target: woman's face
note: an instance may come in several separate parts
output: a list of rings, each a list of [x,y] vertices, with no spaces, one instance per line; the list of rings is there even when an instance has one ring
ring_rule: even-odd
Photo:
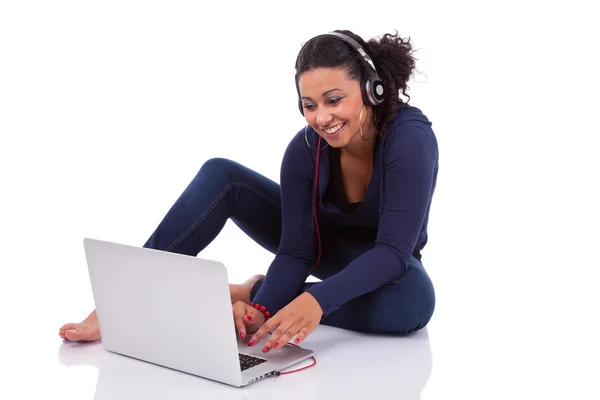
[[[319,68],[302,73],[299,78],[299,89],[305,117],[307,122],[330,146],[340,148],[356,140],[360,140],[359,116],[364,103],[362,98],[359,81],[349,79],[344,69],[330,68]],[[365,105],[362,111],[362,121],[363,133],[366,138],[370,135],[370,109]]]

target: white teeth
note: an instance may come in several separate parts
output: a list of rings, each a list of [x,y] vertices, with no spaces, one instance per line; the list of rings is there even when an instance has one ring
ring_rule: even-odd
[[[332,134],[338,131],[343,125],[343,123],[341,123],[329,129],[324,129],[324,131],[328,134]]]

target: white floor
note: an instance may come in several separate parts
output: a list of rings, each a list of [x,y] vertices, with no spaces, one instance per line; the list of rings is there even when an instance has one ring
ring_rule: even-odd
[[[13,290],[11,297],[4,300],[1,352],[2,379],[0,399],[30,398],[91,399],[195,399],[200,398],[255,399],[323,399],[342,398],[445,399],[450,398],[473,399],[526,399],[543,398],[598,399],[600,395],[597,382],[600,355],[598,343],[599,333],[595,326],[598,313],[583,315],[583,309],[556,310],[554,316],[535,306],[535,299],[527,300],[514,289],[503,293],[503,280],[496,286],[477,290],[467,285],[452,285],[441,280],[444,274],[431,274],[439,277],[438,310],[427,328],[411,336],[399,338],[359,334],[321,325],[303,345],[316,351],[317,365],[297,373],[267,379],[240,389],[110,353],[104,350],[101,342],[86,344],[63,342],[56,333],[60,325],[86,314],[90,310],[88,287],[84,273],[79,285],[71,286],[72,300],[67,285],[50,286],[28,275],[25,267],[11,277],[29,285],[33,290]],[[561,298],[579,296],[574,287],[561,293]],[[534,295],[547,298],[548,290],[541,286]],[[545,282],[551,288],[559,283],[559,279]]]
[[[94,399],[171,398],[246,398],[279,399],[285,392],[287,397],[300,399],[333,398],[353,396],[368,397],[375,392],[385,396],[396,391],[401,398],[417,398],[426,386],[432,371],[431,349],[426,331],[406,340],[383,338],[374,339],[330,328],[322,328],[317,332],[305,346],[315,350],[317,363],[313,368],[292,374],[266,379],[242,389],[232,388],[224,385],[103,351],[101,343],[81,346],[66,342],[58,346],[55,368],[68,380],[86,379],[88,388],[94,392]],[[311,365],[311,360],[297,366]]]

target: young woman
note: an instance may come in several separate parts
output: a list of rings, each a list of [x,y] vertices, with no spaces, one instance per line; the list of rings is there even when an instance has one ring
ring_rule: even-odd
[[[296,61],[296,80],[300,110],[308,123],[291,140],[281,164],[280,185],[239,164],[226,159],[208,160],[171,208],[143,247],[196,256],[217,236],[229,218],[256,242],[275,255],[266,275],[253,275],[246,283],[230,285],[235,323],[240,337],[244,339],[248,332],[255,332],[248,342],[251,346],[272,332],[262,349],[266,352],[294,339],[299,344],[320,324],[364,332],[406,334],[425,327],[432,317],[435,305],[434,287],[421,261],[421,251],[427,243],[427,224],[438,173],[438,145],[430,122],[423,112],[400,99],[399,91],[406,96],[407,84],[415,65],[410,40],[391,34],[367,41],[348,31],[337,31],[311,38],[302,48]],[[95,311],[79,324],[67,324],[60,328],[59,336],[72,341],[99,339],[100,331]],[[317,283],[305,283],[310,274],[322,280]]]

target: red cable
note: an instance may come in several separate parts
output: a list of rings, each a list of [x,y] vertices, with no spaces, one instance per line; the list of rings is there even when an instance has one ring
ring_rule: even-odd
[[[320,263],[321,253],[321,245],[319,228],[318,223],[317,209],[318,189],[318,178],[319,162],[320,146],[322,138],[319,136],[317,149],[315,174],[314,193],[314,217],[316,228],[318,244],[318,256],[317,261],[313,269],[309,273],[309,277]],[[316,365],[316,358],[312,355],[313,363],[309,365],[295,370],[284,372],[279,372],[280,375],[289,374],[301,371],[307,369]],[[301,347],[291,343],[287,343],[294,346],[299,348]]]
[[[318,257],[317,261],[315,265],[309,273],[308,275],[310,276],[320,263],[321,253],[321,247],[320,234],[319,230],[317,213],[318,185],[318,179],[319,161],[321,138],[319,135],[318,144],[316,158],[316,167],[314,189],[314,217],[316,228],[318,244]]]
[[[313,363],[309,365],[295,370],[284,372],[279,372],[280,375],[289,374],[301,371],[309,368],[314,366],[316,364],[316,360],[314,356],[311,356],[312,360],[313,358]],[[294,345],[294,346],[299,347],[299,346]],[[292,345],[294,344],[290,343],[288,344],[292,344]]]
[[[309,365],[295,370],[284,372],[277,372],[276,375],[282,375],[289,374],[301,371],[307,369],[316,365],[316,358],[313,356],[310,357],[313,359],[313,363]],[[287,343],[290,345],[294,346],[298,348],[302,348],[292,343]]]

